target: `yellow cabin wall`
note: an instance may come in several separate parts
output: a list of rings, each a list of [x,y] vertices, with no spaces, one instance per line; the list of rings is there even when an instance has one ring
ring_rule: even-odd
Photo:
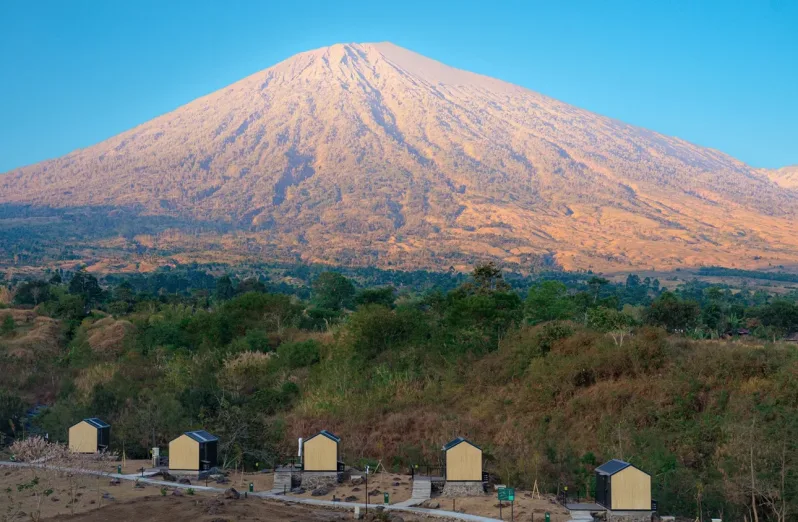
[[[338,453],[338,443],[323,435],[318,435],[308,440],[303,443],[303,469],[306,471],[337,471]]]
[[[651,489],[650,476],[641,471],[636,468],[630,466],[611,477],[611,504],[613,510],[651,510]]]
[[[463,441],[446,452],[446,480],[455,481],[482,481],[482,452],[483,451]]]
[[[200,469],[199,454],[199,443],[186,435],[182,435],[169,443],[169,468],[177,470],[194,470],[198,471]]]
[[[97,453],[97,444],[98,434],[96,428],[85,422],[86,421],[82,421],[77,424],[69,428],[69,447],[70,451],[78,453]]]

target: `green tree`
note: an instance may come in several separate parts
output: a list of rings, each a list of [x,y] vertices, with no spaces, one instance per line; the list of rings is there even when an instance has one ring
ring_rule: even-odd
[[[601,289],[609,284],[609,280],[596,276],[594,276],[589,279],[587,283],[593,297],[593,302],[597,304],[601,290]]]
[[[355,288],[351,281],[342,275],[336,272],[323,272],[312,282],[313,298],[316,305],[322,308],[336,311],[345,308],[351,307],[352,301],[355,294]]]
[[[506,292],[510,290],[510,285],[504,280],[502,271],[492,261],[485,264],[477,265],[472,272],[473,286],[476,292],[481,294],[497,292]]]
[[[117,301],[121,301],[129,303],[133,303],[135,301],[135,297],[133,288],[129,281],[122,281],[114,290],[113,294],[113,298]]]
[[[536,324],[541,322],[557,320],[563,320],[572,318],[576,310],[573,301],[569,298],[567,287],[562,282],[556,281],[543,281],[532,286],[529,290],[526,301],[525,308],[525,313],[527,321],[532,324]]]
[[[395,294],[396,290],[392,287],[384,287],[380,288],[370,288],[359,291],[355,298],[355,302],[358,306],[370,304],[379,304],[391,308],[393,307],[396,299]]]
[[[44,281],[27,281],[19,286],[14,297],[15,304],[37,306],[50,298],[50,284]]]
[[[680,299],[674,294],[670,292],[665,292],[648,307],[644,313],[644,319],[646,323],[655,326],[660,326],[672,332],[677,331],[683,331],[694,325],[700,314],[700,306],[694,301],[685,301]]]
[[[347,338],[356,352],[367,358],[373,358],[384,352],[403,347],[413,339],[423,338],[426,331],[426,327],[423,316],[418,310],[410,309],[391,310],[381,305],[367,305],[360,308],[350,316],[347,325]]]
[[[99,303],[103,296],[103,292],[96,277],[82,270],[74,274],[69,284],[68,290],[70,294],[82,297],[86,308],[89,309]]]
[[[235,296],[235,289],[232,280],[228,275],[224,275],[219,278],[216,284],[216,288],[215,293],[216,299],[220,301],[225,301],[230,299]]]
[[[249,292],[257,292],[262,293],[266,292],[266,286],[258,278],[254,277],[249,277],[240,282],[236,289],[236,294],[243,294]]]
[[[617,310],[604,307],[596,307],[588,310],[587,315],[587,324],[588,326],[601,332],[609,333],[613,338],[617,346],[622,346],[624,339],[630,332],[635,323],[633,318]]]

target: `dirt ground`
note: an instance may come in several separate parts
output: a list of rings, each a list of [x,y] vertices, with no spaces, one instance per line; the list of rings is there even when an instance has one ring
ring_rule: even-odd
[[[65,474],[52,474],[51,478],[45,478],[51,473],[39,474],[40,481],[37,486],[20,490],[18,486],[30,485],[33,475],[30,470],[0,467],[0,512],[4,516],[13,513],[19,515],[18,520],[30,520],[29,514],[36,510],[37,496],[43,499],[41,503],[41,515],[46,518],[70,514],[94,510],[112,503],[128,501],[137,501],[149,496],[161,496],[160,487],[147,485],[142,489],[134,487],[134,482],[122,481],[119,485],[111,486],[108,478],[82,475],[71,478]],[[72,496],[71,491],[75,492],[75,504],[71,503]],[[49,495],[42,495],[48,488],[53,490]],[[109,494],[113,499],[103,497]],[[9,520],[16,520],[9,515]],[[69,487],[74,483],[74,488]]]
[[[65,474],[52,473],[33,488],[18,490],[19,485],[29,484],[33,476],[29,469],[0,468],[0,515],[11,520],[27,520],[36,509],[37,495],[33,492],[52,488],[52,493],[42,497],[41,514],[44,519],[97,521],[112,520],[116,522],[148,520],[168,522],[226,520],[296,521],[300,520],[321,521],[349,519],[352,515],[342,511],[318,509],[253,498],[236,501],[222,500],[220,494],[196,491],[194,495],[173,496],[169,487],[166,496],[162,495],[160,486],[143,484],[143,488],[134,488],[134,482],[124,480],[118,485],[112,485],[109,478],[83,475],[71,477]],[[373,492],[368,501],[378,506],[384,502],[383,492],[389,492],[391,505],[410,498],[412,487],[411,476],[383,473],[369,477],[368,490],[365,484],[355,484],[351,481],[340,484],[325,495],[312,497],[310,490],[301,495],[288,495],[325,500],[355,498],[350,501],[364,503],[367,492]],[[569,519],[567,512],[549,498],[533,499],[529,493],[517,490],[514,511],[516,520],[527,522],[533,520],[543,521],[545,512],[550,512],[552,522],[564,522]],[[438,503],[440,509],[498,518],[499,514],[496,493],[479,497],[455,498],[433,497],[432,502]],[[231,474],[227,486],[231,486],[243,492],[248,490],[248,483],[253,482],[255,491],[269,491],[272,486],[274,476],[270,473]],[[134,472],[141,467],[141,463],[128,461],[123,471]],[[503,519],[509,519],[509,504],[504,503]],[[116,464],[107,466],[109,472],[116,472]],[[403,515],[404,520],[421,520]],[[75,495],[74,506],[71,501],[73,491]]]
[[[384,503],[383,493],[388,491],[390,503],[393,504],[410,499],[412,490],[412,477],[408,475],[381,473],[369,477],[368,490],[364,484],[354,484],[350,481],[346,481],[333,489],[326,495],[313,497],[310,489],[300,496],[292,494],[289,496],[331,500],[335,498],[345,500],[349,497],[357,497],[356,502],[365,503],[366,492],[380,491],[369,497],[369,502],[379,505]],[[514,509],[515,519],[527,522],[533,519],[543,521],[545,512],[551,513],[551,522],[564,522],[570,519],[567,510],[555,503],[551,496],[544,496],[540,499],[533,498],[529,492],[517,490]],[[437,502],[442,510],[454,510],[470,514],[499,518],[499,505],[497,494],[493,493],[478,497],[444,498],[433,495],[432,502]],[[510,505],[506,502],[503,506],[503,519],[510,520]]]
[[[407,500],[411,497],[412,481],[409,475],[381,473],[369,477],[368,486],[359,483],[355,484],[351,481],[346,481],[333,489],[328,494],[320,496],[312,496],[312,490],[308,489],[304,494],[298,495],[293,494],[289,496],[313,498],[323,500],[331,500],[335,499],[345,500],[349,497],[358,497],[350,501],[362,503],[366,503],[366,493],[371,492],[375,494],[369,496],[369,503],[384,504],[384,493],[388,492],[390,505]]]
[[[104,522],[111,520],[115,522],[223,522],[241,520],[271,522],[316,521],[322,522],[347,519],[351,519],[351,515],[342,511],[309,509],[305,507],[261,500],[252,498],[233,501],[206,497],[151,497],[114,503],[97,510],[70,516],[60,516],[53,520],[65,521]]]
[[[515,521],[529,522],[533,520],[543,522],[545,513],[549,511],[551,522],[565,522],[571,519],[567,510],[554,502],[553,497],[544,496],[540,499],[534,498],[527,492],[516,490],[515,504],[513,508]],[[499,518],[499,502],[495,493],[481,497],[449,498],[436,497],[432,500],[440,503],[440,509],[452,510],[453,506],[458,511],[471,514],[495,518]],[[510,521],[511,505],[505,501],[502,505],[502,518]]]

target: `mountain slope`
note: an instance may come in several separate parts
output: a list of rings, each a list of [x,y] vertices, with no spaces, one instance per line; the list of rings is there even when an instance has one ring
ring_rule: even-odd
[[[794,166],[790,166],[775,170],[768,171],[768,174],[771,180],[782,187],[789,189],[798,190],[798,165]]]
[[[303,53],[99,144],[56,159],[13,171],[0,178],[0,202],[56,206],[124,206],[145,214],[165,214],[207,221],[223,221],[245,230],[249,241],[289,247],[306,260],[448,267],[487,257],[522,266],[552,257],[567,268],[658,268],[704,264],[735,266],[798,262],[797,195],[771,182],[766,175],[726,155],[578,109],[526,89],[444,65],[388,43],[337,45]]]

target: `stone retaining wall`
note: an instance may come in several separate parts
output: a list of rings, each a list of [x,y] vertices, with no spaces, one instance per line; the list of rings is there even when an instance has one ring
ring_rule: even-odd
[[[651,522],[652,518],[652,511],[607,511],[607,522]]]
[[[303,471],[301,479],[301,487],[309,490],[312,489],[323,486],[335,486],[339,481],[338,473],[334,472],[313,472]]]
[[[476,496],[484,494],[483,482],[471,482],[467,481],[459,482],[447,481],[444,486],[441,496],[446,497],[453,497]]]

